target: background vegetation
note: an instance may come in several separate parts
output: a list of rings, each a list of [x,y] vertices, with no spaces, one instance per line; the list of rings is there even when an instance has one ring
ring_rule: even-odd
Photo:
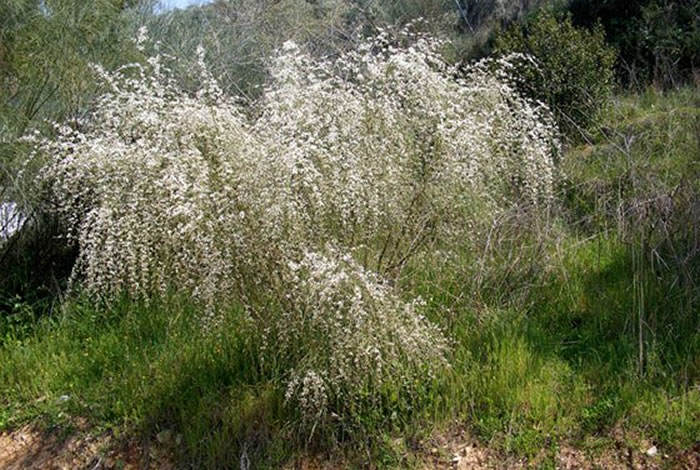
[[[615,60],[615,50],[606,44],[604,32],[599,24],[591,31],[574,27],[568,15],[557,17],[552,11],[537,12],[527,23],[516,23],[495,38],[495,54],[522,53],[535,60],[520,60],[516,66],[516,72],[521,81],[520,87],[526,95],[546,103],[556,112],[559,126],[566,135],[575,136],[591,126],[599,116],[600,111],[610,99],[614,85],[613,67]]]

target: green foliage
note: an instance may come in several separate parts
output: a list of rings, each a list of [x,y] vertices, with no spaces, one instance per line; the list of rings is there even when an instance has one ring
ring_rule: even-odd
[[[321,57],[338,53],[352,44],[353,27],[345,23],[351,7],[346,1],[326,0],[317,2],[289,0],[276,1],[244,0],[216,1],[203,7],[175,10],[158,15],[145,16],[142,20],[147,29],[152,43],[158,43],[159,51],[177,58],[172,65],[176,70],[178,79],[184,88],[196,90],[201,84],[191,70],[197,67],[195,50],[201,46],[207,51],[206,62],[211,71],[226,92],[252,99],[257,97],[268,76],[267,69],[273,56],[280,51],[284,42],[292,40]]]
[[[89,62],[99,62],[108,66],[118,63],[123,63],[128,56],[128,39],[122,30],[124,24],[121,15],[121,3],[110,0],[89,3],[66,0],[41,2],[12,0],[4,3],[1,11],[2,53],[0,57],[3,63],[1,79],[7,94],[3,94],[0,109],[3,117],[13,121],[3,123],[6,130],[19,133],[39,117],[61,118],[81,111],[95,86],[88,68]]]
[[[180,458],[196,467],[219,468],[239,457],[242,443],[247,442],[251,457],[257,462],[262,455],[262,442],[248,437],[268,435],[273,429],[281,432],[281,394],[270,378],[260,375],[258,360],[252,350],[255,338],[251,336],[242,311],[233,306],[223,320],[221,335],[202,335],[200,318],[187,302],[174,299],[167,303],[157,302],[146,305],[123,300],[108,308],[95,305],[93,301],[85,299],[67,304],[60,315],[39,320],[34,326],[36,332],[29,337],[6,344],[0,351],[3,366],[0,370],[0,407],[11,412],[4,425],[16,425],[19,420],[38,415],[51,422],[67,425],[72,417],[81,416],[101,425],[121,427],[153,436],[164,429],[173,429],[182,441]],[[275,456],[265,455],[273,462]]]
[[[535,59],[535,64],[524,59],[516,69],[522,78],[521,87],[530,97],[547,103],[557,114],[559,124],[566,134],[574,136],[594,123],[597,115],[611,94],[613,87],[615,52],[606,44],[603,28],[597,27],[590,31],[574,27],[569,17],[558,18],[552,11],[542,10],[524,24],[515,24],[495,39],[495,51],[500,54],[519,53],[527,54]]]
[[[700,3],[694,0],[644,0],[631,2],[626,0],[573,0],[569,7],[575,24],[590,26],[599,21],[605,29],[607,39],[619,50],[619,60],[617,66],[618,76],[624,84],[641,88],[651,83],[663,87],[676,86],[681,83],[692,82],[700,64]]]
[[[638,375],[658,378],[671,370],[683,371],[685,381],[697,380],[699,371],[697,362],[675,362],[684,358],[697,357],[697,336],[700,326],[700,287],[696,281],[700,273],[700,228],[697,209],[700,198],[700,144],[698,140],[700,121],[697,89],[684,89],[666,95],[650,90],[645,95],[619,99],[611,108],[604,125],[593,138],[592,143],[575,150],[562,164],[568,180],[565,186],[565,202],[571,218],[583,233],[615,232],[625,248],[618,267],[627,271],[628,287],[633,295],[624,309],[625,323],[606,327],[627,330],[627,358],[636,364]]]
[[[486,0],[475,2],[460,0],[400,0],[388,2],[381,0],[280,0],[219,0],[199,7],[173,11],[141,18],[154,42],[160,42],[160,50],[177,58],[179,79],[188,89],[197,87],[198,82],[188,69],[193,63],[196,48],[201,44],[207,52],[207,62],[223,89],[250,98],[257,97],[266,79],[270,56],[278,52],[285,41],[291,40],[310,52],[315,58],[334,56],[353,47],[364,36],[377,34],[381,30],[394,33],[411,22],[417,30],[450,39],[444,51],[449,61],[456,61],[474,54],[493,28],[525,16],[534,8],[548,0],[521,0],[513,2]]]
[[[177,297],[145,304],[124,299],[108,307],[85,298],[68,302],[58,316],[29,321],[32,333],[0,345],[0,417],[4,427],[14,427],[32,418],[66,426],[75,417],[85,418],[92,424],[152,439],[160,432],[167,430],[182,443],[175,451],[180,465],[221,469],[238,460],[244,447],[255,465],[277,467],[303,449],[328,450],[344,454],[360,466],[385,459],[387,467],[402,462],[385,435],[411,436],[432,424],[457,418],[480,438],[505,451],[532,458],[544,449],[553,455],[559,442],[575,443],[589,435],[605,436],[622,422],[628,432],[652,439],[666,453],[691,446],[700,430],[696,419],[700,396],[692,387],[699,376],[692,368],[692,357],[697,357],[698,331],[686,327],[678,337],[658,342],[658,373],[644,378],[636,375],[635,338],[626,331],[627,316],[635,294],[628,289],[634,268],[624,245],[615,239],[581,240],[572,237],[560,249],[566,256],[533,288],[529,310],[475,309],[471,297],[446,295],[447,282],[436,282],[434,274],[444,268],[438,263],[425,264],[413,274],[414,288],[430,300],[431,317],[440,322],[454,342],[450,371],[412,399],[387,391],[387,410],[374,414],[370,406],[359,416],[365,433],[347,434],[335,444],[295,433],[295,427],[286,424],[297,415],[284,406],[283,367],[275,367],[272,355],[259,356],[257,345],[261,340],[241,307],[233,306],[222,315],[220,333],[202,333],[201,312],[187,301]],[[451,270],[455,294],[464,293],[462,272]]]
[[[561,442],[576,443],[590,436],[608,436],[616,426],[623,426],[629,433],[651,438],[670,452],[691,445],[699,427],[692,417],[699,398],[692,386],[700,376],[697,362],[699,339],[696,314],[689,313],[684,306],[690,292],[684,287],[669,287],[664,278],[648,283],[643,295],[649,316],[646,370],[639,375],[637,338],[635,328],[639,291],[632,287],[642,267],[636,263],[630,247],[614,235],[599,233],[594,237],[559,232],[547,237],[545,253],[518,249],[517,245],[538,243],[522,238],[497,247],[514,251],[530,274],[524,278],[504,276],[515,267],[504,260],[492,267],[492,280],[508,279],[497,292],[475,288],[475,272],[467,268],[456,269],[437,264],[424,264],[420,271],[412,273],[411,287],[428,300],[432,315],[449,333],[456,345],[452,360],[453,372],[443,396],[448,413],[458,414],[482,439],[519,455],[534,455]],[[512,307],[508,310],[487,307],[506,303]],[[666,418],[673,408],[678,411],[674,419]],[[499,235],[494,232],[491,243],[498,243]],[[529,256],[539,256],[540,268]]]
[[[659,312],[667,313],[678,310],[688,319],[700,308],[700,288],[695,280],[700,273],[700,247],[697,235],[699,230],[697,209],[700,198],[700,111],[700,100],[697,89],[688,88],[665,94],[649,90],[644,95],[619,99],[610,108],[603,126],[593,135],[591,144],[575,149],[563,163],[563,169],[567,177],[564,184],[565,200],[570,218],[586,231],[615,230],[636,254],[639,271],[657,280],[662,280],[669,287],[681,285],[686,289],[684,297],[676,308]]]
[[[133,61],[138,55],[134,47],[127,19],[136,2],[120,0],[100,0],[88,2],[73,0],[7,0],[0,5],[0,117],[0,199],[7,197],[23,205],[34,196],[26,184],[34,173],[30,171],[19,172],[26,162],[26,149],[15,140],[31,127],[51,131],[45,120],[62,121],[69,118],[82,118],[87,113],[89,104],[98,90],[96,77],[90,68],[90,63],[101,63],[108,67]]]
[[[563,437],[578,426],[579,410],[586,402],[585,382],[575,375],[569,365],[561,359],[542,352],[526,338],[505,328],[501,330],[494,329],[492,340],[486,343],[484,363],[475,367],[472,387],[481,392],[473,396],[475,408],[471,420],[477,432],[483,436],[500,438],[505,449],[522,454],[534,455],[554,440]]]

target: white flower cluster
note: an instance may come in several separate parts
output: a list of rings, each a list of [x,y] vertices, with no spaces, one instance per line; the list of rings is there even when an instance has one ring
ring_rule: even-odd
[[[275,209],[279,234],[302,230],[304,240],[333,240],[352,249],[363,249],[363,264],[381,273],[395,274],[410,256],[430,240],[440,239],[446,245],[463,238],[471,226],[471,216],[488,217],[515,201],[541,206],[551,199],[554,173],[553,156],[559,146],[556,129],[547,108],[523,100],[506,79],[508,60],[484,61],[463,72],[447,67],[436,53],[440,43],[425,37],[415,37],[410,48],[393,48],[388,36],[382,35],[331,62],[314,60],[289,42],[272,69],[273,79],[262,98],[254,131],[267,145],[265,170],[275,183],[270,188],[268,206]]]
[[[462,74],[446,66],[435,52],[441,44],[426,37],[414,37],[410,48],[394,47],[388,36],[381,35],[333,61],[316,61],[289,42],[273,65],[271,81],[260,100],[244,111],[233,98],[224,95],[201,63],[204,87],[194,97],[177,90],[158,58],[110,72],[98,69],[112,90],[101,98],[89,120],[57,128],[58,137],[39,146],[51,159],[45,174],[60,213],[80,247],[74,278],[87,290],[107,297],[124,291],[143,298],[173,289],[189,293],[213,311],[230,300],[245,301],[254,312],[256,292],[277,292],[286,310],[279,318],[262,318],[280,355],[299,356],[288,389],[288,398],[301,404],[307,417],[326,413],[329,402],[343,400],[373,384],[377,389],[391,379],[408,385],[418,373],[427,373],[442,365],[446,344],[441,334],[419,315],[419,304],[402,301],[384,279],[397,274],[408,258],[436,241],[447,245],[468,235],[474,217],[489,217],[513,202],[523,200],[537,208],[551,198],[556,131],[545,108],[525,101],[500,77],[505,64],[480,63]]]
[[[230,285],[231,263],[245,247],[236,228],[240,223],[241,210],[236,186],[246,171],[246,162],[237,158],[257,147],[238,108],[219,92],[214,82],[194,98],[178,92],[168,80],[157,59],[150,61],[149,76],[137,65],[112,73],[101,72],[114,91],[102,97],[91,120],[74,127],[60,126],[57,140],[44,142],[44,152],[56,156],[45,175],[51,182],[58,210],[80,245],[79,258],[73,274],[88,291],[109,295],[125,291],[137,296],[164,293],[171,287],[188,290],[196,297],[212,304]]]
[[[388,389],[410,390],[415,383],[431,377],[442,367],[446,367],[445,356],[448,346],[440,331],[420,314],[421,301],[405,302],[398,297],[393,289],[375,275],[361,267],[351,256],[329,246],[325,253],[307,252],[299,263],[291,262],[286,274],[289,293],[281,318],[267,330],[270,342],[274,341],[282,356],[297,364],[287,389],[286,400],[298,403],[304,417],[328,418],[326,404],[332,400],[336,414],[344,415],[343,410],[359,408],[358,398],[363,396],[376,401],[381,395],[380,391]],[[298,343],[303,343],[306,347],[299,351]]]

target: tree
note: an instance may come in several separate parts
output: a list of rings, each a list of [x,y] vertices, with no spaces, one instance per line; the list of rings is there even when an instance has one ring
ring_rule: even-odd
[[[59,121],[71,116],[76,116],[85,110],[97,87],[94,75],[90,69],[91,62],[109,66],[126,62],[136,57],[124,12],[138,4],[137,0],[96,0],[89,2],[78,0],[7,0],[0,4],[0,87],[3,91],[0,95],[0,187],[12,186],[7,180],[16,176],[16,166],[22,159],[22,153],[15,140],[31,127],[42,127],[46,119]]]

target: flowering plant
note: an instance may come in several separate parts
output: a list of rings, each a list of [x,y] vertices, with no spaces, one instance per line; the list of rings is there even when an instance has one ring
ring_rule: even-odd
[[[545,207],[551,197],[558,135],[546,107],[522,99],[506,79],[509,62],[479,62],[460,77],[438,57],[439,41],[420,35],[410,37],[411,47],[396,47],[386,33],[333,60],[316,60],[289,42],[270,68],[272,77],[261,98],[247,109],[221,91],[200,59],[203,88],[193,96],[178,89],[158,57],[111,72],[96,68],[112,90],[99,100],[90,119],[58,127],[57,139],[40,142],[39,150],[52,157],[43,177],[51,187],[56,211],[71,229],[70,235],[79,245],[79,257],[72,276],[88,291],[108,297],[124,291],[143,298],[173,289],[189,293],[212,313],[230,301],[244,302],[255,316],[264,341],[264,351],[288,362],[287,401],[298,404],[307,421],[315,423],[333,410],[339,416],[352,414],[352,401],[368,393],[373,397],[392,385],[406,390],[446,365],[447,339],[421,315],[421,301],[405,301],[390,283],[411,256],[437,243],[448,246],[468,236],[475,217],[490,217],[514,202],[525,201],[533,207]],[[255,302],[255,293],[262,290],[276,294],[280,312]]]

